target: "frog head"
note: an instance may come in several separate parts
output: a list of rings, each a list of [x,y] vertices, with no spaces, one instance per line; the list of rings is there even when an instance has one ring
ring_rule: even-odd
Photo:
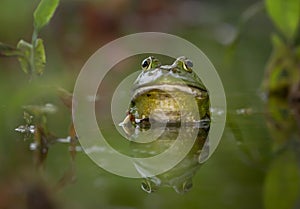
[[[187,86],[196,88],[205,91],[207,91],[205,87],[200,79],[197,75],[192,69],[193,65],[192,61],[187,58],[183,56],[179,57],[175,60],[173,64],[169,65],[162,65],[160,61],[156,57],[151,56],[143,60],[141,65],[142,71],[134,83],[133,91],[144,87],[156,85],[170,85]]]
[[[205,118],[210,120],[209,105],[209,95],[207,90],[201,80],[193,70],[193,62],[187,58],[182,56],[177,58],[171,65],[162,65],[158,59],[152,56],[151,56],[142,61],[141,66],[142,70],[133,85],[131,93],[131,103],[126,117],[122,124],[143,124],[149,127],[149,120],[161,123],[177,124],[182,121],[191,122],[200,121],[197,112],[199,112],[200,120]],[[183,121],[181,115],[183,115],[187,116]],[[195,109],[195,103],[198,107],[198,110]]]

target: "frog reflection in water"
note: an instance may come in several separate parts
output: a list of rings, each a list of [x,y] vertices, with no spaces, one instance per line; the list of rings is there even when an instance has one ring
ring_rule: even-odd
[[[178,127],[171,126],[169,127],[155,127],[150,130],[150,134],[156,135],[156,132],[164,131],[155,141],[146,144],[133,142],[137,138],[141,135],[133,135],[132,138],[131,148],[133,157],[140,158],[154,157],[162,153],[173,145],[175,140],[181,140],[181,143],[186,143],[186,140],[193,140],[195,136],[196,138],[191,149],[178,164],[169,170],[160,174],[144,178],[141,188],[148,193],[154,192],[161,187],[171,187],[178,193],[183,194],[189,191],[192,187],[192,179],[195,174],[202,164],[209,156],[209,146],[207,136],[208,133],[207,128],[200,128],[191,126],[187,126],[182,130]],[[153,170],[152,165],[142,164],[144,163],[135,162],[135,167],[142,176],[149,176]],[[176,154],[182,153],[180,149],[176,150]],[[142,132],[144,130],[138,129]],[[179,138],[179,131],[181,136]]]
[[[177,193],[184,193],[189,191],[192,186],[192,178],[196,171],[199,167],[201,162],[205,161],[208,156],[209,151],[208,140],[207,138],[210,125],[210,110],[209,95],[207,90],[200,79],[192,69],[193,63],[188,59],[184,57],[177,58],[172,65],[163,65],[154,57],[149,57],[142,62],[142,71],[134,83],[132,90],[131,101],[127,115],[122,124],[124,130],[131,141],[131,146],[134,157],[150,157],[161,153],[169,148],[176,140],[181,131],[184,140],[193,140],[196,138],[192,148],[182,161],[178,163],[175,167],[161,174],[154,176],[145,178],[142,184],[142,188],[147,192],[153,192],[161,186],[169,186],[174,188]],[[137,138],[145,136],[142,134],[148,131],[152,133],[147,135],[156,136],[158,136],[156,140],[148,143],[137,143]],[[150,170],[147,170],[147,166],[135,164],[139,173],[143,176],[149,176]],[[157,135],[156,132],[161,133]]]

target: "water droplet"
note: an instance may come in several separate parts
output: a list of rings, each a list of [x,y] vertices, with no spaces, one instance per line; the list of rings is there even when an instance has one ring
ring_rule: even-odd
[[[15,130],[15,131],[23,134],[30,133],[30,134],[34,134],[35,130],[35,126],[33,125],[28,126],[26,125],[21,125],[13,130]]]
[[[251,115],[253,113],[253,109],[251,108],[240,108],[242,109],[237,109],[236,112],[236,114],[241,115]]]
[[[83,150],[81,146],[77,146],[73,147],[69,147],[69,151],[82,152]]]
[[[31,125],[28,127],[28,131],[32,134],[36,133],[35,132],[35,126],[33,125]]]
[[[38,147],[38,145],[34,142],[35,143],[31,143],[29,147],[31,151],[32,150],[33,151],[37,149]]]
[[[224,114],[224,110],[219,108],[210,108],[211,113],[218,115],[223,115]]]
[[[55,141],[62,143],[70,143],[71,141],[71,137],[69,136],[65,138],[59,138]]]
[[[20,125],[22,126],[20,126],[16,128],[15,127],[15,131],[22,133],[25,133],[26,131],[26,126]]]

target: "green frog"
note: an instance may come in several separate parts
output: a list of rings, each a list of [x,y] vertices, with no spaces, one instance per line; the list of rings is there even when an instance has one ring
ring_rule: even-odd
[[[159,123],[178,124],[183,122],[192,123],[203,121],[210,122],[210,109],[209,94],[207,89],[204,85],[201,80],[193,70],[193,65],[192,61],[185,57],[179,57],[170,65],[162,65],[158,59],[152,56],[150,56],[141,62],[142,71],[134,83],[131,94],[131,101],[128,112],[123,124],[143,125],[147,125],[151,124],[151,120]]]

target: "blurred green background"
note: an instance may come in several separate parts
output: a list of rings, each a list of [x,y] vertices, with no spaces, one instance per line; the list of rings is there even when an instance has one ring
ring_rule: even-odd
[[[264,11],[258,12],[245,26],[238,44],[234,49],[228,46],[238,34],[238,27],[242,14],[257,1],[248,0],[209,0],[168,1],[125,0],[95,1],[66,0],[61,2],[50,24],[41,31],[40,36],[44,41],[47,57],[47,63],[44,75],[31,81],[21,70],[16,58],[0,58],[0,131],[1,135],[0,148],[0,208],[146,208],[189,208],[224,209],[228,208],[253,209],[300,209],[299,177],[300,164],[299,133],[295,111],[283,101],[272,101],[264,102],[261,98],[260,86],[262,81],[266,64],[271,53],[270,35],[276,30]],[[23,105],[43,105],[50,103],[58,107],[56,113],[47,115],[47,122],[49,130],[59,137],[68,137],[71,120],[71,112],[58,97],[56,89],[60,87],[72,91],[77,76],[87,59],[99,48],[110,41],[125,35],[143,31],[156,31],[170,33],[184,38],[196,45],[209,57],[217,70],[225,88],[228,108],[228,119],[224,134],[216,151],[208,161],[200,167],[193,179],[194,186],[191,191],[183,195],[178,194],[170,188],[161,188],[156,193],[148,194],[140,189],[141,179],[129,179],[113,175],[96,166],[83,152],[78,151],[73,165],[67,144],[55,144],[51,146],[42,171],[35,166],[36,156],[30,149],[31,140],[24,140],[22,135],[13,130],[24,122],[23,115]],[[20,39],[31,40],[33,12],[39,1],[0,0],[0,41],[15,46]],[[134,58],[113,69],[103,84],[107,94],[101,95],[99,109],[110,104],[110,98],[115,86],[127,75],[139,69],[141,59],[147,55]],[[114,131],[106,130],[113,137],[119,135]]]

